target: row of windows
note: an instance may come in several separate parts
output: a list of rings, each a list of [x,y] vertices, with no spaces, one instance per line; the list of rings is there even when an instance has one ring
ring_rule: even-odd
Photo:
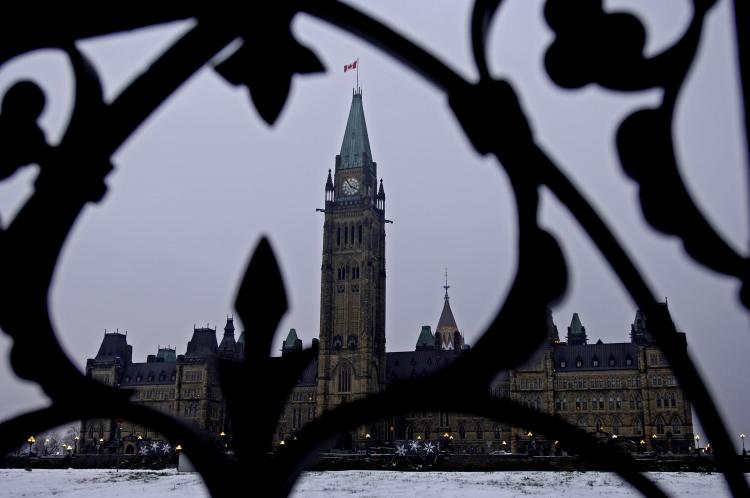
[[[609,409],[610,410],[619,410],[623,408],[624,403],[623,399],[627,399],[627,406],[631,409],[642,409],[642,399],[640,395],[632,395],[628,398],[613,395],[608,397],[608,401],[605,405],[605,397],[591,397],[589,405],[589,399],[582,397],[577,397],[569,406],[567,397],[555,398],[555,407],[556,411],[567,411],[569,407],[577,411],[586,411],[590,408],[592,411]]]
[[[202,395],[202,389],[198,388],[194,388],[190,389],[183,389],[180,395],[184,398],[200,398]]]
[[[667,360],[663,353],[650,353],[649,356],[649,364],[652,366],[665,366],[669,365]]]
[[[641,418],[637,416],[632,419],[631,428],[633,435],[639,435],[643,434],[643,426]],[[657,416],[654,421],[655,431],[657,435],[664,435],[666,426],[665,421],[662,416]],[[609,428],[612,434],[618,435],[622,435],[622,425],[621,420],[617,417],[613,417],[611,425]],[[671,432],[676,435],[682,433],[682,421],[678,416],[674,416],[671,421]],[[586,431],[589,426],[586,417],[579,417],[577,421],[577,425],[579,429]],[[597,418],[594,423],[594,427],[596,431],[605,431],[606,427],[602,419]]]
[[[349,273],[349,269],[345,267],[339,267],[337,270],[337,280],[347,280]],[[351,279],[359,279],[361,274],[359,265],[356,265],[351,267]]]
[[[291,400],[294,401],[314,401],[315,397],[315,391],[296,391],[292,393]]]
[[[431,439],[433,435],[431,425],[426,423],[422,428],[422,434],[415,434],[415,428],[411,425],[407,426],[406,431],[406,437],[409,439],[414,439],[416,435],[418,435],[425,440]],[[482,424],[478,422],[474,427],[475,435],[477,439],[484,439],[484,429]],[[465,440],[467,436],[467,432],[464,424],[459,424],[456,431],[459,439],[461,440]],[[493,433],[494,439],[499,440],[502,438],[502,433],[501,426],[496,423],[493,427]],[[436,437],[441,437],[444,435],[437,433]]]
[[[614,367],[618,366],[618,360],[613,356],[608,357],[607,365],[610,367]],[[590,362],[590,366],[595,368],[601,366],[599,358],[595,355]],[[584,362],[580,356],[578,356],[575,361],[575,368],[581,368],[584,366]],[[628,355],[625,359],[624,365],[629,367],[633,365],[633,359]],[[559,359],[559,368],[563,369],[567,368],[567,364],[568,364],[566,359]]]
[[[662,385],[671,386],[676,386],[677,384],[675,377],[673,375],[669,375],[664,377],[660,376],[651,376],[651,385],[657,387],[664,386]]]
[[[355,226],[345,227],[338,226],[337,228],[336,245],[338,246],[342,245],[342,240],[344,245],[355,244]],[[361,245],[362,243],[363,229],[361,223],[356,230],[357,234],[356,243]]]
[[[203,371],[185,370],[182,377],[184,382],[198,382],[203,380]]]
[[[158,377],[158,381],[162,382],[166,381],[168,375],[164,372],[161,372]],[[146,382],[153,382],[156,378],[153,373],[149,373],[146,377]],[[143,382],[143,376],[139,373],[135,378],[135,382]],[[131,376],[125,376],[123,380],[124,383],[128,383],[132,380]],[[170,380],[173,381],[175,380],[176,376],[173,372],[170,377]]]
[[[619,389],[626,388],[636,389],[641,387],[640,377],[635,376],[625,378],[621,377],[595,378],[559,378],[555,380],[554,385],[556,390],[576,389]]]
[[[160,389],[156,390],[135,390],[132,399],[135,400],[162,400],[175,399],[175,393],[174,389]]]
[[[676,396],[673,392],[669,394],[657,394],[656,399],[656,404],[657,408],[676,407],[677,403],[676,402]]]
[[[189,401],[191,402],[184,402],[183,407],[183,414],[184,416],[193,417],[197,415],[198,405],[198,403],[193,401]]]

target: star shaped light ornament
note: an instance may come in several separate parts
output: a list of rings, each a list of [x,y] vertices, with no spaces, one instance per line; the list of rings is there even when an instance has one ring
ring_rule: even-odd
[[[166,443],[163,447],[162,450],[164,454],[168,454],[171,452],[172,448],[170,444]]]
[[[401,456],[405,456],[407,452],[407,450],[405,446],[399,444],[396,449],[396,455]]]
[[[412,441],[410,444],[410,450],[415,452],[418,451],[419,447],[419,443],[416,441]]]
[[[157,442],[152,442],[151,445],[151,449],[155,452],[159,450],[160,444]]]
[[[143,445],[140,450],[140,453],[144,455],[146,455],[150,453],[149,448],[147,445]]]
[[[424,446],[424,451],[425,449],[426,454],[431,454],[433,453],[435,449],[434,445],[430,442],[426,442]]]

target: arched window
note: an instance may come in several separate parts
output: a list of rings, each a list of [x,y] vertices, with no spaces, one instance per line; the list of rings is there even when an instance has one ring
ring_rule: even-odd
[[[439,415],[440,421],[440,426],[443,427],[447,427],[449,424],[449,417],[448,412],[443,412],[441,411]]]
[[[614,417],[612,421],[612,434],[620,436],[621,432],[621,422],[618,417]]]
[[[656,431],[657,434],[664,434],[664,421],[662,417],[658,415],[655,421]]]
[[[336,242],[337,246],[340,246],[341,242],[341,228],[339,227],[337,227],[337,238]]]
[[[642,399],[639,393],[636,396],[636,407],[639,409],[643,408],[642,407]]]
[[[462,439],[462,440],[466,438],[466,434],[465,429],[463,424],[461,424],[458,426],[458,430],[459,438]]]
[[[495,424],[493,428],[494,435],[494,439],[499,440],[501,439],[501,429],[499,425],[497,424]]]
[[[671,394],[670,395],[670,401],[671,407],[676,407],[676,397],[674,393],[673,393]]]
[[[431,437],[431,427],[429,423],[427,424],[425,424],[423,432],[424,432],[424,440],[429,440]]]
[[[632,423],[632,430],[634,435],[641,435],[642,433],[642,423],[641,418],[637,416],[633,418]]]
[[[601,432],[604,426],[604,425],[601,419],[597,419],[595,423],[595,431],[597,432]]]
[[[358,242],[361,246],[362,242],[362,239],[363,231],[361,223],[358,227]]]
[[[632,394],[629,399],[629,408],[631,409],[635,409],[635,398]]]
[[[599,367],[599,360],[597,356],[594,356],[592,360],[592,367]]]
[[[657,395],[657,404],[656,402],[657,408],[661,408],[662,406],[662,395],[658,394]]]
[[[347,393],[351,391],[351,368],[347,365],[343,365],[339,371],[338,382],[339,392],[343,393]]]
[[[407,427],[406,433],[407,435],[407,439],[414,439],[414,430],[412,426],[410,425],[408,426]]]
[[[557,411],[561,411],[561,402],[560,398],[556,398],[555,401],[555,410]]]
[[[479,439],[483,439],[483,428],[481,422],[478,422],[476,425],[475,432],[476,430],[476,438]]]
[[[347,227],[344,227],[343,234],[344,232],[344,245],[347,245],[348,243],[348,231]]]
[[[353,226],[352,225],[350,230],[351,234],[351,240],[352,246],[355,242],[355,227]]]
[[[672,433],[675,434],[681,434],[681,430],[682,426],[681,421],[679,417],[675,416],[672,420]]]
[[[580,417],[577,422],[578,429],[583,430],[581,431],[586,431],[588,426],[587,423],[586,419],[582,417]]]
[[[580,398],[576,398],[575,405],[575,410],[577,411],[581,411],[582,407],[581,399]]]

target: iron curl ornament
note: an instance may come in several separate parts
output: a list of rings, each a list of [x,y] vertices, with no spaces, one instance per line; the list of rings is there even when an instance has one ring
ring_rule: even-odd
[[[674,325],[657,304],[651,286],[600,215],[539,144],[513,85],[490,75],[486,53],[488,31],[501,6],[501,0],[475,0],[469,32],[479,81],[467,82],[433,54],[390,27],[338,1],[298,0],[251,6],[249,16],[236,16],[230,6],[170,7],[159,4],[133,5],[128,11],[85,17],[60,4],[39,9],[22,3],[0,21],[0,64],[40,48],[65,50],[75,78],[75,101],[70,122],[59,145],[49,145],[36,121],[45,105],[45,93],[32,81],[17,82],[3,95],[0,117],[0,182],[26,163],[41,166],[33,195],[0,234],[0,261],[4,283],[0,288],[0,328],[13,339],[11,362],[17,376],[39,384],[52,401],[51,407],[21,415],[0,425],[0,454],[20,445],[27,434],[86,418],[123,418],[157,431],[182,444],[213,496],[230,496],[252,478],[261,495],[285,496],[322,447],[340,432],[386,416],[417,410],[457,410],[531,428],[615,472],[647,496],[666,496],[655,484],[637,471],[635,462],[560,419],[489,394],[487,386],[498,371],[519,366],[541,345],[546,333],[546,310],[565,293],[568,275],[560,244],[538,224],[539,189],[546,186],[575,218],[641,310],[649,317],[651,329],[694,407],[716,451],[717,461],[734,496],[750,496],[750,491],[725,426],[708,389],[685,350],[680,348]],[[237,458],[230,462],[208,436],[180,420],[130,401],[125,394],[85,378],[63,352],[50,318],[48,294],[62,246],[86,204],[99,202],[106,191],[105,178],[115,168],[110,159],[127,138],[179,87],[237,38],[241,46],[214,69],[230,84],[246,86],[260,117],[272,126],[286,103],[293,75],[325,71],[314,51],[295,40],[289,24],[299,12],[319,18],[377,47],[442,91],[471,143],[480,154],[493,156],[510,180],[516,201],[518,261],[512,288],[478,343],[453,364],[428,377],[398,382],[384,392],[334,408],[301,429],[298,440],[271,454],[272,435],[291,388],[314,354],[311,349],[271,360],[271,341],[287,306],[284,284],[269,241],[262,239],[254,250],[236,297],[235,308],[241,320],[253,315],[261,346],[248,351],[242,364],[225,360],[220,365],[222,387],[236,434]],[[643,57],[644,28],[636,16],[604,12],[601,0],[569,1],[547,0],[544,13],[554,36],[543,60],[550,79],[564,89],[593,83],[620,93],[661,87],[664,96],[657,107],[635,111],[619,125],[617,146],[622,168],[639,185],[641,206],[649,225],[681,240],[696,264],[737,279],[742,285],[740,300],[750,308],[750,265],[713,228],[689,194],[679,173],[672,139],[675,105],[695,56],[712,0],[694,0],[690,26],[672,46],[651,58]],[[109,103],[104,102],[98,73],[74,44],[78,40],[192,18],[196,24]],[[735,6],[740,60],[747,56],[747,5],[737,0]],[[265,380],[255,402],[266,410],[252,410],[241,386],[262,372]],[[33,369],[22,359],[33,354],[44,358],[49,369]],[[749,97],[747,67],[740,62],[746,117]],[[523,326],[529,333],[502,337],[501,331]],[[492,353],[501,345],[514,354],[499,358]]]

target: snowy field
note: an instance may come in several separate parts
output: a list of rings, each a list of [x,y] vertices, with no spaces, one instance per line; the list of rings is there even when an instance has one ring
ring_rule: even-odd
[[[467,497],[566,496],[589,497],[606,495],[610,498],[625,496],[638,496],[629,486],[612,474],[596,472],[486,472],[463,473],[367,471],[343,471],[339,472],[307,472],[299,481],[292,497],[379,497],[388,498],[422,496],[449,497]],[[157,471],[65,470],[46,470],[38,469],[28,472],[21,469],[0,469],[0,497],[113,497],[205,497],[207,492],[199,476],[192,473],[178,473],[174,470]],[[650,477],[672,496],[714,497],[729,496],[720,474],[676,473],[650,473]]]

